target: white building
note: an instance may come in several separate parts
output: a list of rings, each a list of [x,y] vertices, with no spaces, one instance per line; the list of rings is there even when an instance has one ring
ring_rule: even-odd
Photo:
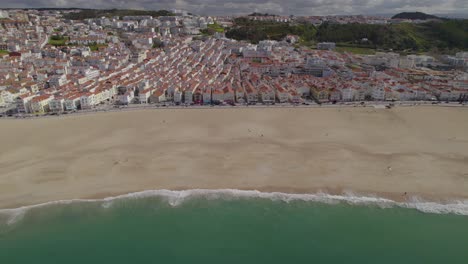
[[[342,100],[345,101],[353,101],[355,100],[355,96],[356,90],[354,87],[350,86],[349,87],[342,89]]]
[[[34,97],[35,95],[30,94],[26,94],[24,95],[18,96],[16,100],[16,104],[18,113],[30,113],[32,112],[31,107],[31,101]],[[1,96],[0,98],[2,98]]]
[[[100,75],[100,74],[99,70],[91,69],[87,69],[84,74],[87,79],[90,80],[98,78]]]
[[[118,95],[118,101],[122,104],[128,104],[132,103],[132,102],[134,98],[134,93],[132,92],[127,92],[121,95]]]
[[[260,97],[262,102],[265,103],[271,103],[275,102],[275,94],[274,90],[270,87],[264,84],[263,84],[259,87],[258,91],[259,93],[259,97]]]
[[[184,92],[184,103],[188,104],[192,104],[193,102],[193,92],[190,90],[186,89]]]
[[[66,84],[67,80],[67,78],[65,74],[61,74],[63,75],[56,75],[51,77],[48,82],[50,87],[58,87],[63,85]]]
[[[321,42],[323,43],[318,43],[317,45],[317,49],[322,50],[334,50],[336,48],[336,44],[332,42]]]
[[[378,85],[372,88],[372,97],[374,100],[381,101],[385,100],[385,89],[382,85]]]
[[[9,18],[9,13],[8,12],[4,10],[0,10],[0,18]]]
[[[149,99],[151,95],[152,91],[153,90],[149,88],[139,92],[139,100],[140,104],[145,104],[149,102]]]
[[[49,108],[51,112],[63,112],[64,110],[64,102],[65,102],[64,98],[53,98],[49,103]]]
[[[245,101],[245,94],[243,89],[240,84],[239,84],[236,90],[235,91],[236,102],[239,103],[244,103]]]
[[[32,99],[31,102],[31,112],[34,113],[41,113],[48,112],[49,110],[49,103],[54,97],[54,96],[49,94],[45,94],[43,95],[37,96]]]
[[[178,89],[177,88],[174,92],[174,99],[173,97],[174,103],[179,104],[182,102],[182,97],[183,93]]]
[[[95,104],[95,100],[94,100],[95,95],[91,93],[85,93],[87,94],[83,94],[80,98],[81,109],[91,109]]]
[[[289,98],[290,95],[288,91],[284,88],[278,84],[276,84],[275,87],[276,96],[277,100],[281,103],[287,102]]]
[[[81,96],[78,94],[74,94],[76,95],[69,96],[64,102],[64,106],[65,110],[70,111],[72,111],[78,109],[79,106],[80,108],[81,103],[81,99],[80,101]]]

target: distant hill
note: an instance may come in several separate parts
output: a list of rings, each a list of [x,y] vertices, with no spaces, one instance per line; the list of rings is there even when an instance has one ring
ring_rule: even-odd
[[[257,43],[262,40],[282,40],[287,34],[298,35],[302,41],[311,42],[335,42],[340,45],[347,46],[400,51],[438,51],[442,52],[468,50],[468,20],[454,20],[428,21],[424,23],[407,23],[382,25],[360,24],[342,24],[324,23],[316,28],[311,24],[287,23],[283,23],[272,21],[255,21],[242,17],[234,20],[234,25],[226,33],[226,37],[238,40],[247,40],[253,43]],[[364,38],[368,39],[365,43],[361,42]]]
[[[393,16],[392,19],[404,19],[419,20],[436,19],[440,19],[439,17],[432,15],[427,14],[420,12],[402,12],[404,13],[400,13]]]
[[[154,11],[150,10],[142,10],[120,9],[85,9],[78,12],[65,14],[64,17],[66,19],[76,20],[80,20],[92,18],[106,17],[121,16],[151,16],[155,17],[164,16],[171,16],[175,15],[172,12],[165,10]]]
[[[255,12],[248,15],[249,16],[276,16],[278,15],[266,13],[259,13]]]

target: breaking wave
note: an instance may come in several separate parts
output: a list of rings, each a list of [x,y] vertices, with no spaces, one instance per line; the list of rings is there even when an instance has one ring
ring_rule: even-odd
[[[399,202],[389,199],[371,196],[362,196],[349,192],[342,195],[334,195],[321,192],[313,194],[295,194],[276,192],[262,192],[254,190],[218,189],[219,190],[197,189],[176,191],[168,190],[151,190],[126,194],[102,199],[83,199],[61,200],[11,209],[0,209],[0,216],[6,216],[8,226],[14,224],[23,218],[28,210],[36,208],[46,207],[56,205],[65,205],[75,203],[100,203],[101,208],[110,208],[115,201],[127,199],[138,199],[152,197],[161,198],[171,206],[175,207],[180,205],[185,201],[196,198],[200,198],[212,200],[219,199],[229,200],[253,198],[268,199],[275,201],[282,201],[288,203],[294,201],[317,202],[329,204],[345,203],[352,205],[370,205],[377,206],[381,208],[391,208],[395,207],[415,209],[425,213],[440,214],[452,214],[468,216],[468,200],[456,200],[445,203],[441,203],[425,201],[417,197],[413,197],[407,202]]]

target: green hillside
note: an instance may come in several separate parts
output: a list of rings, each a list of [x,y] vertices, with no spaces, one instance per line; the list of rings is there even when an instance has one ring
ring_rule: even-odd
[[[436,19],[440,19],[436,16],[427,14],[420,12],[403,12],[393,16],[392,19],[404,19],[419,20]]]
[[[238,18],[234,20],[235,26],[226,32],[226,37],[241,40],[248,40],[253,43],[257,43],[262,40],[282,40],[287,34],[300,35],[304,41],[314,40],[317,30],[312,24],[293,24],[269,21],[256,21],[246,18]]]
[[[430,51],[439,51],[444,52],[468,49],[468,20],[454,20],[432,21],[418,24],[408,23],[382,25],[360,24],[337,24],[325,23],[317,28],[309,24],[296,24],[275,22],[253,21],[246,18],[237,18],[232,28],[225,33],[227,37],[239,40],[246,40],[256,43],[261,40],[269,39],[274,40],[280,40],[288,34],[292,34],[299,35],[304,43],[331,41],[343,46],[402,51],[413,51],[417,52]]]

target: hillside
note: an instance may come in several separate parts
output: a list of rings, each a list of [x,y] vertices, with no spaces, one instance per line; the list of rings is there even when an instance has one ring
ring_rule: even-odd
[[[331,24],[324,24],[319,27],[317,34],[317,41],[331,41],[339,43],[343,43],[359,45],[367,45],[374,48],[385,49],[391,49],[401,51],[409,50],[410,51],[448,50],[457,49],[464,50],[468,49],[468,20],[448,20],[441,22],[430,22],[419,24],[412,24],[408,23],[385,25],[346,24],[345,25]],[[369,42],[361,43],[362,38],[367,38]]]
[[[262,40],[282,40],[287,34],[299,35],[304,41],[310,41],[314,39],[317,29],[311,24],[293,24],[270,21],[257,21],[242,17],[234,19],[235,26],[226,32],[226,37],[241,40],[248,40],[253,43],[257,43]]]
[[[274,22],[258,21],[254,21],[244,18],[237,18],[232,28],[225,33],[227,37],[239,40],[247,40],[253,43],[267,39],[276,40],[280,40],[288,34],[300,35],[302,41],[309,42],[323,42],[328,41],[335,42],[342,46],[401,51],[413,51],[418,52],[427,51],[444,52],[468,49],[468,20],[452,20],[434,21],[418,24],[406,23],[382,25],[358,24],[337,24],[325,23],[316,28],[312,25],[308,24],[297,24]],[[362,40],[367,38],[367,42]]]
[[[148,10],[141,10],[119,9],[85,9],[78,12],[65,14],[64,17],[66,19],[76,20],[80,20],[92,18],[106,17],[121,16],[151,16],[155,17],[164,16],[170,16],[174,15],[172,12],[164,10],[154,11]]]
[[[420,20],[435,19],[439,19],[439,17],[432,15],[427,14],[420,12],[403,12],[393,16],[392,19],[403,19]]]

